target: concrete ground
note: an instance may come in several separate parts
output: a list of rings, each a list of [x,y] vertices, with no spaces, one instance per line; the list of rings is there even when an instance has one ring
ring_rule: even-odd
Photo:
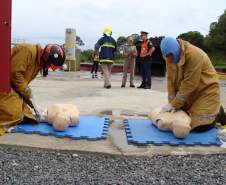
[[[122,74],[116,74],[112,76],[112,89],[103,89],[103,80],[100,75],[98,79],[92,79],[90,73],[86,72],[56,72],[51,74],[46,78],[38,77],[32,82],[31,86],[33,90],[37,104],[43,109],[53,103],[72,103],[76,105],[82,115],[92,115],[109,116],[111,121],[108,137],[106,140],[94,141],[65,139],[61,139],[49,136],[30,135],[22,134],[10,134],[0,137],[0,145],[13,145],[49,149],[90,152],[94,152],[110,154],[148,156],[155,155],[164,155],[209,154],[226,153],[226,149],[222,147],[203,147],[199,146],[189,147],[182,146],[176,147],[166,145],[162,146],[153,146],[155,145],[142,146],[128,145],[123,126],[123,118],[145,118],[152,107],[161,106],[167,104],[166,82],[165,78],[160,78],[154,77],[153,80],[152,90],[139,89],[126,87],[127,88],[121,88],[121,78]],[[222,103],[226,108],[226,82],[221,80]],[[138,86],[140,82],[140,77],[135,77],[135,85]]]

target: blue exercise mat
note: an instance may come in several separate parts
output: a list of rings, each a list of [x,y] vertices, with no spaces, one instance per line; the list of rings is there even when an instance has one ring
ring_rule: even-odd
[[[76,126],[70,127],[65,131],[61,132],[59,131],[55,131],[51,125],[45,122],[40,123],[36,125],[34,125],[27,123],[21,123],[10,132],[16,133],[17,132],[28,134],[38,134],[42,135],[49,136],[49,135],[57,137],[62,138],[66,137],[74,139],[83,139],[94,140],[105,139],[107,136],[109,124],[109,119],[104,117],[90,116],[81,116],[80,119],[80,123]]]
[[[223,144],[221,142],[216,136],[219,129],[218,128],[214,128],[206,132],[200,133],[191,132],[185,139],[178,139],[174,136],[172,132],[167,132],[161,131],[152,124],[150,120],[147,120],[143,119],[137,120],[133,119],[134,120],[124,120],[124,124],[128,142],[140,145],[150,144],[159,145],[167,144],[172,145],[207,145],[205,146],[212,145],[219,145]]]

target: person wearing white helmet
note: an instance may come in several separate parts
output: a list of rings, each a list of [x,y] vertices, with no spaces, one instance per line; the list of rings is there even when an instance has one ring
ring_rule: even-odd
[[[108,27],[104,29],[103,35],[98,41],[95,45],[95,53],[98,54],[99,54],[99,59],[102,69],[104,77],[104,88],[109,89],[111,88],[111,83],[110,79],[111,77],[111,73],[112,65],[114,61],[114,54],[116,51],[116,42],[114,38],[112,36],[112,29]]]
[[[166,37],[161,41],[161,45],[160,45],[163,56],[166,63],[167,71],[167,76],[168,98],[169,102],[166,106],[162,107],[162,112],[174,112],[180,110],[185,111],[191,118],[191,130],[200,131],[204,131],[208,130],[213,127],[218,120],[218,115],[220,108],[220,88],[219,83],[218,76],[209,58],[205,52],[199,48],[193,45],[186,41],[180,39],[176,39],[171,37]]]

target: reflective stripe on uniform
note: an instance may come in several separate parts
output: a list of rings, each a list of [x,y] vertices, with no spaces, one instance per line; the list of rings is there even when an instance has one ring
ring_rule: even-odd
[[[193,118],[193,121],[206,120],[211,119],[215,119],[218,114],[217,113],[215,114],[203,115],[195,118],[194,120]]]
[[[115,45],[114,45],[110,43],[106,43],[100,46],[103,47],[108,47],[115,48]]]
[[[168,96],[168,101],[172,101],[174,98],[174,96]]]
[[[113,62],[113,60],[105,59],[101,59],[100,62]]]
[[[185,98],[178,93],[176,94],[176,98],[178,101],[185,102],[186,101]]]
[[[204,115],[197,117],[192,118],[191,124],[192,128],[193,129],[199,126],[205,125],[209,125],[211,124],[216,120],[217,114],[210,114],[208,115]]]

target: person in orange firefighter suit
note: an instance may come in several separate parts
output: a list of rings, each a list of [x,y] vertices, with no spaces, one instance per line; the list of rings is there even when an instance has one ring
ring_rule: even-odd
[[[0,135],[3,135],[9,127],[20,123],[25,120],[26,120],[32,123],[37,123],[37,119],[40,115],[33,103],[31,90],[29,87],[30,82],[35,78],[37,74],[48,67],[50,67],[54,70],[63,65],[65,60],[65,54],[63,50],[59,45],[49,44],[43,50],[39,45],[25,44],[19,44],[11,49],[11,91],[8,93],[0,93]],[[32,114],[32,109],[34,110],[35,114]]]

